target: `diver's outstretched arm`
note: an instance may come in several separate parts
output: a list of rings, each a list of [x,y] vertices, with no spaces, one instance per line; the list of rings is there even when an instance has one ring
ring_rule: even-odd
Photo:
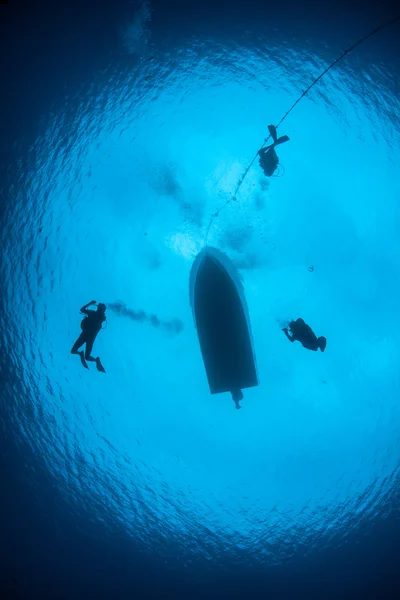
[[[88,314],[87,308],[92,305],[96,304],[96,301],[92,300],[92,301],[83,306],[80,310],[80,312],[84,314]]]
[[[286,337],[290,340],[288,341],[294,342],[295,340],[294,335],[290,336],[287,328],[283,328],[282,331],[285,333]]]

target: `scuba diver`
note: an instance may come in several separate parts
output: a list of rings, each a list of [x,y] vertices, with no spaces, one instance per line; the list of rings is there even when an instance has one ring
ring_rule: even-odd
[[[81,322],[81,326],[82,332],[71,349],[71,354],[79,354],[83,366],[88,369],[87,361],[96,363],[98,371],[105,373],[105,369],[101,363],[100,357],[94,358],[91,353],[96,336],[102,328],[102,324],[106,321],[105,310],[106,312],[106,305],[100,302],[97,307],[97,311],[92,310],[88,310],[88,307],[96,304],[96,301],[91,301],[80,309],[80,313],[84,314],[85,318]],[[84,344],[86,344],[85,352],[79,350]]]
[[[261,148],[258,152],[260,159],[259,161],[264,173],[267,177],[271,177],[275,171],[279,163],[279,159],[277,155],[275,150],[275,146],[286,142],[291,139],[286,135],[282,136],[278,139],[275,125],[269,125],[268,128],[271,138],[272,136],[273,142],[271,145]]]
[[[235,403],[235,407],[237,410],[241,408],[242,408],[239,403],[243,398],[243,393],[240,389],[236,388],[231,391],[232,398]]]
[[[290,336],[287,328],[282,329],[286,336],[291,342],[298,341],[307,349],[315,351],[319,349],[324,352],[327,342],[326,337],[321,337],[317,338],[310,326],[305,323],[303,319],[299,318],[297,320],[289,323],[289,328],[292,335]]]

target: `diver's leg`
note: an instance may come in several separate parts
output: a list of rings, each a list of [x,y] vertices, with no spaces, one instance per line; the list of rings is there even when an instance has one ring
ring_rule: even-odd
[[[100,357],[94,358],[96,357],[91,356],[91,354],[95,338],[89,340],[86,344],[86,348],[85,355],[86,360],[90,362],[96,362],[97,369],[101,372],[105,373],[105,369],[101,363]]]
[[[96,358],[94,358],[91,354],[93,347],[95,339],[95,337],[94,337],[87,340],[86,343],[85,357],[86,361],[91,362],[96,362]]]
[[[71,354],[79,354],[78,349],[86,342],[86,338],[84,333],[82,332],[74,344],[71,350]]]
[[[83,367],[87,369],[89,369],[89,368],[86,361],[84,356],[84,352],[82,351],[79,352],[81,362]]]
[[[89,368],[85,360],[83,351],[79,351],[79,349],[86,341],[86,336],[84,332],[82,332],[76,341],[71,350],[71,354],[77,354],[80,356],[81,362],[84,367],[88,369]]]

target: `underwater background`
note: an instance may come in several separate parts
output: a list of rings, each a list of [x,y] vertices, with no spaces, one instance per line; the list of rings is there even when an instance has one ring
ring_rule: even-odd
[[[61,4],[15,2],[0,6],[2,56],[0,115],[1,192],[0,385],[1,550],[0,598],[82,599],[87,598],[366,598],[398,598],[400,414],[399,340],[400,194],[400,23],[393,24],[364,42],[326,74],[294,108],[277,132],[291,139],[277,150],[281,163],[277,177],[266,178],[255,160],[233,201],[237,183],[267,136],[267,125],[279,121],[314,79],[348,47],[400,10],[395,4],[297,4],[148,2],[80,3]],[[210,395],[189,300],[189,274],[195,258],[204,247],[210,218],[222,207],[209,228],[208,243],[228,255],[241,275],[251,323],[260,386],[244,391],[243,409],[236,412],[229,394]],[[86,370],[69,350],[80,332],[79,307],[93,299],[107,304],[108,323],[94,344],[108,373]],[[323,355],[288,343],[280,328],[300,316],[329,341]]]

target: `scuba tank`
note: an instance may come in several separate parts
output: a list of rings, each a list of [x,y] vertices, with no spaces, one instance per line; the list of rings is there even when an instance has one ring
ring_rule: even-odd
[[[89,321],[87,316],[85,316],[82,320],[80,325],[83,332],[88,330],[88,321]]]

